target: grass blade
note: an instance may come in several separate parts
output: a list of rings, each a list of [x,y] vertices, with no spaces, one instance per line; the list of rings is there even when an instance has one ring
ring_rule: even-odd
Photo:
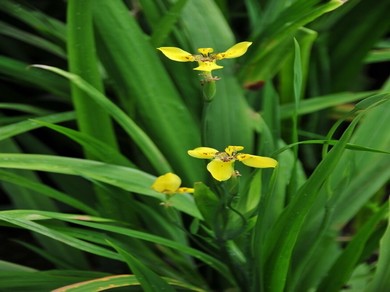
[[[101,221],[99,222],[111,221],[104,218],[49,212],[34,210],[13,210],[9,211],[4,211],[0,212],[0,219],[5,221],[46,235],[50,237],[58,234],[59,238],[57,239],[77,248],[74,244],[79,241],[81,242],[80,249],[84,250],[112,258],[118,259],[118,255],[90,244],[47,228],[29,220],[43,220],[52,218],[93,228],[99,230],[103,230],[107,232],[120,234],[158,244],[175,249],[192,256],[203,262],[207,263],[211,267],[213,268],[230,281],[232,278],[226,266],[221,262],[215,258],[207,254],[177,242],[170,240],[148,233],[111,225],[99,223],[95,223]],[[86,220],[93,221],[97,222],[87,222]]]
[[[52,292],[76,292],[99,291],[103,291],[122,287],[135,286],[140,286],[140,283],[134,275],[111,275],[113,276],[108,276],[100,278],[90,280],[76,283],[62,287],[52,290]]]
[[[18,40],[29,44],[42,49],[46,51],[64,59],[66,58],[65,50],[61,47],[45,39],[26,32],[8,24],[4,22],[0,21],[0,34],[14,38]]]
[[[324,182],[331,173],[344,151],[346,145],[352,134],[357,124],[358,120],[356,117],[345,132],[337,145],[336,144],[316,169],[312,175],[298,191],[294,199],[285,210],[276,223],[267,242],[267,247],[269,251],[269,255],[266,263],[265,288],[274,291],[283,291],[286,281],[289,267],[294,246],[305,219],[312,205],[315,201],[318,191]]]
[[[328,273],[328,276],[324,278],[316,291],[321,292],[334,292],[339,291],[343,284],[348,280],[357,264],[360,257],[369,238],[376,226],[383,218],[388,211],[388,205],[384,204],[361,228],[336,261]]]
[[[99,91],[103,93],[103,86],[97,66],[98,63],[94,41],[92,17],[91,10],[91,0],[68,0],[67,23],[67,48],[69,67],[69,71],[74,74],[79,76]],[[71,87],[72,98],[77,118],[77,122],[81,132],[85,132],[91,136],[98,139],[115,148],[117,147],[116,140],[113,130],[110,118],[106,111],[99,106],[95,100],[88,98],[88,93],[72,82]],[[87,158],[94,158],[86,150]]]
[[[24,176],[0,170],[0,181],[4,181],[10,183],[32,190],[38,193],[73,207],[77,209],[85,212],[91,215],[97,215],[97,213],[94,209],[80,201],[75,199],[68,195],[43,184],[34,181],[29,179]]]
[[[64,135],[75,141],[81,145],[94,157],[98,160],[103,162],[125,166],[135,168],[134,164],[132,163],[123,155],[116,149],[109,145],[86,134],[64,127],[42,121],[41,120],[33,119],[32,121],[40,125],[47,127]]]
[[[350,103],[358,101],[366,98],[372,95],[374,92],[360,92],[356,93],[346,92],[342,92],[318,97],[313,97],[309,99],[300,101],[300,106],[298,110],[298,115],[303,115],[311,113],[346,103]],[[287,119],[293,115],[295,105],[293,103],[281,105],[280,112],[281,110],[281,119]]]
[[[123,249],[113,242],[109,242],[118,252],[124,259],[128,265],[135,275],[137,280],[139,281],[142,287],[145,292],[156,292],[161,290],[171,292],[175,291],[168,283],[151,270],[135,257]]]
[[[4,56],[0,56],[0,73],[12,80],[17,81],[19,85],[22,84],[26,84],[35,88],[41,88],[45,90],[58,96],[68,98],[69,96],[69,87],[66,81],[59,77],[44,71],[39,72],[36,70],[29,70],[29,64],[24,63],[20,61]]]
[[[118,254],[111,251],[107,249],[101,247],[78,239],[64,234],[51,229],[27,219],[20,218],[19,213],[24,215],[23,211],[16,210],[10,217],[6,212],[6,211],[0,212],[0,220],[4,221],[25,229],[38,233],[81,250],[85,251],[112,259],[121,260],[121,258]]]
[[[388,209],[387,214],[388,219],[387,228],[380,242],[379,256],[379,260],[378,260],[374,277],[367,291],[369,292],[384,291],[390,286],[390,271],[389,267],[390,259],[390,214]]]
[[[159,59],[157,49],[151,46],[135,19],[129,13],[128,9],[122,1],[95,1],[93,15],[97,30],[99,55],[110,77],[115,83],[115,87],[122,98],[122,105],[131,116],[137,113],[137,122],[154,141],[158,141],[162,153],[167,157],[177,173],[186,180],[193,181],[197,180],[201,169],[200,165],[195,165],[188,157],[186,150],[192,149],[200,144],[199,128],[185,106],[172,82],[169,78]],[[164,162],[152,158],[151,162],[161,166]]]
[[[155,177],[139,170],[126,167],[108,164],[96,161],[47,155],[0,153],[0,167],[7,168],[26,169],[74,175],[85,177],[93,181],[94,180],[116,186],[124,190],[152,197],[163,202],[166,199],[164,194],[153,191],[151,187],[155,179]],[[192,196],[179,195],[181,196],[174,196],[171,201],[174,207],[197,218],[203,218],[194,204]]]
[[[162,174],[171,171],[171,169],[168,163],[155,144],[135,123],[130,117],[126,115],[123,111],[107,98],[98,90],[78,76],[54,67],[42,65],[33,65],[36,67],[51,71],[68,79],[85,92],[110,114],[123,128],[133,139],[157,170]]]
[[[0,128],[0,141],[4,140],[29,131],[43,126],[31,120],[27,120],[16,123],[7,125]],[[64,113],[58,113],[45,116],[40,116],[39,118],[41,122],[56,123],[64,122],[76,119],[75,118],[75,112],[66,112]]]
[[[165,14],[156,25],[150,40],[151,44],[155,47],[160,47],[169,34],[172,30],[174,25],[178,20],[181,14],[181,12],[185,5],[187,4],[188,0],[179,0],[172,4],[172,5],[168,11]]]
[[[24,272],[20,271],[11,271],[9,270],[4,273],[0,273],[0,289],[4,291],[14,291],[18,292],[31,291],[51,291],[57,287],[96,278],[100,278],[107,275],[105,273],[76,270],[67,270],[69,271],[61,270],[37,271]],[[84,292],[89,291],[96,291],[94,290],[84,290]]]

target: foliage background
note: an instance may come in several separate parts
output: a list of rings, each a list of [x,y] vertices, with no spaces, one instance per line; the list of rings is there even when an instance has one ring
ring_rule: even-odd
[[[88,280],[92,281],[69,287],[65,291],[89,291],[105,285],[152,291],[175,288],[179,290],[223,290],[234,287],[246,291],[341,291],[376,291],[389,286],[390,241],[387,185],[390,175],[389,47],[389,1],[356,0],[343,3],[339,1],[297,0],[293,1],[157,0],[121,1],[117,0],[21,1],[3,0],[1,5],[0,38],[0,158],[1,206],[0,289],[16,291],[45,291]],[[246,153],[276,157],[280,163],[277,170],[254,171],[242,168],[238,195],[231,203],[249,222],[243,227],[236,214],[223,210],[222,197],[205,171],[204,163],[187,156],[185,151],[203,145],[223,150],[228,145],[244,145]],[[191,64],[170,62],[158,53],[156,46],[176,46],[194,53],[198,47],[212,47],[220,53],[238,41],[253,41],[247,54],[236,60],[220,62],[225,68],[218,71],[217,93],[212,103],[204,104],[198,78]],[[181,176],[186,187],[197,183],[195,196],[173,196],[170,208],[159,206],[166,197],[149,189],[155,177],[171,170]],[[53,67],[33,68],[32,64],[42,64]]]

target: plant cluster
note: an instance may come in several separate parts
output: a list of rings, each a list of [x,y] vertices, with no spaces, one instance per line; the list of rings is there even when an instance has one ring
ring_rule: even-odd
[[[390,178],[390,82],[387,65],[390,59],[390,42],[387,38],[390,1],[338,0],[251,0],[239,1],[217,0],[104,0],[32,1],[2,0],[0,7],[0,89],[0,196],[4,199],[0,205],[0,291],[225,291],[279,292],[324,291],[386,291],[390,285],[390,220],[387,182]]]

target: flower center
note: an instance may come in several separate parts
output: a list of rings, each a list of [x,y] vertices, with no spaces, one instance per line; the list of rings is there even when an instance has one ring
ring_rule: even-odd
[[[223,162],[228,162],[235,161],[236,159],[236,157],[225,152],[217,152],[215,155],[215,159],[221,160]]]

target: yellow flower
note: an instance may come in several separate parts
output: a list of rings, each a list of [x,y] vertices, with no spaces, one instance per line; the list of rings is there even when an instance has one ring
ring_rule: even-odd
[[[169,195],[171,195],[179,193],[193,193],[194,189],[192,188],[180,187],[181,183],[181,181],[180,177],[175,174],[171,173],[167,173],[157,178],[156,179],[151,187],[155,191]]]
[[[277,161],[271,158],[241,153],[237,153],[245,148],[241,146],[228,146],[223,153],[213,148],[205,147],[199,147],[188,151],[188,154],[193,157],[203,159],[209,159],[213,160],[207,164],[207,170],[212,174],[213,178],[219,181],[225,181],[231,178],[235,171],[234,168],[234,162],[238,160],[239,161],[248,166],[258,168],[273,168],[277,166]]]
[[[162,47],[158,48],[165,56],[174,61],[183,62],[191,62],[195,61],[198,62],[198,67],[194,68],[194,70],[209,72],[213,70],[220,69],[224,67],[216,64],[216,61],[219,60],[231,58],[236,58],[241,56],[246,53],[247,49],[253,42],[241,42],[236,44],[230,48],[226,51],[221,53],[213,53],[213,48],[199,48],[198,51],[201,54],[191,54],[179,48],[175,47]]]

